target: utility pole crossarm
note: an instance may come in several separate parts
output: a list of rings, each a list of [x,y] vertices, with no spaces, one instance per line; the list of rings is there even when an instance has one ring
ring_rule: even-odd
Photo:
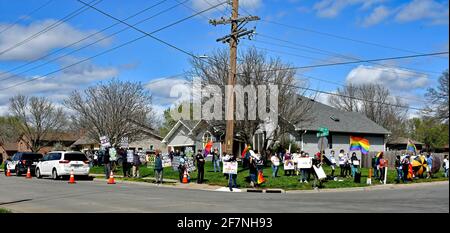
[[[256,16],[245,16],[247,17],[242,17],[235,20],[231,18],[226,19],[224,18],[219,19],[221,20],[216,20],[214,19],[209,21],[209,23],[215,26],[220,25],[235,23],[239,23],[246,22],[256,21],[260,20],[260,17]]]

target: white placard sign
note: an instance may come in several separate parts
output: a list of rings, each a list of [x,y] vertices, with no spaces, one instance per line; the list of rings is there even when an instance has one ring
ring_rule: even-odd
[[[127,161],[128,163],[132,163],[134,158],[133,159],[134,155],[134,151],[132,150],[127,150]]]
[[[172,167],[172,162],[168,154],[164,154],[163,156],[162,154],[162,164],[163,168]]]
[[[319,167],[313,166],[315,172],[319,180],[326,179],[327,177],[323,169],[323,167]]]
[[[128,137],[124,137],[122,138],[121,139],[121,143],[120,143],[122,148],[128,148],[129,146],[129,141]]]
[[[360,165],[360,161],[358,160],[354,160],[353,163],[354,166],[359,166]]]
[[[106,148],[111,147],[111,145],[109,141],[109,138],[107,136],[104,136],[100,137],[100,143],[102,147]]]
[[[236,162],[224,162],[223,165],[223,173],[226,174],[237,174],[238,170],[238,163]]]
[[[307,157],[302,157],[297,159],[297,167],[300,169],[307,169],[312,167],[312,159]]]
[[[284,163],[284,170],[293,170],[295,169],[295,165],[293,160],[286,160]]]

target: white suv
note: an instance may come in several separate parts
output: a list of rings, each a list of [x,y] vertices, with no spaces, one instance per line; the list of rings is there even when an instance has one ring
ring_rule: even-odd
[[[51,176],[54,180],[58,179],[63,176],[70,176],[71,171],[73,171],[74,175],[81,176],[88,176],[90,169],[88,160],[86,156],[82,152],[78,152],[54,151],[55,152],[50,152],[37,164],[35,173],[37,178],[41,178],[44,176]]]

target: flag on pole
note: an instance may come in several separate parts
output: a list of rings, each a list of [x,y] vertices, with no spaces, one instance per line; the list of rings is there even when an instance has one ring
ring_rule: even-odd
[[[204,151],[205,156],[209,155],[211,152],[212,147],[213,145],[213,141],[209,141],[206,145]]]
[[[414,143],[409,139],[408,138],[407,151],[408,151],[414,152],[416,155],[417,149]]]
[[[360,137],[356,137],[350,136],[350,151],[361,151],[362,154],[367,155],[369,151],[370,147],[370,144],[368,140],[364,138]]]

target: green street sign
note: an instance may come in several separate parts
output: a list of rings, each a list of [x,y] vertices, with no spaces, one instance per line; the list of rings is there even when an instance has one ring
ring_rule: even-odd
[[[329,136],[329,129],[324,127],[320,127],[318,130],[317,136],[318,138],[322,137],[326,137]]]

